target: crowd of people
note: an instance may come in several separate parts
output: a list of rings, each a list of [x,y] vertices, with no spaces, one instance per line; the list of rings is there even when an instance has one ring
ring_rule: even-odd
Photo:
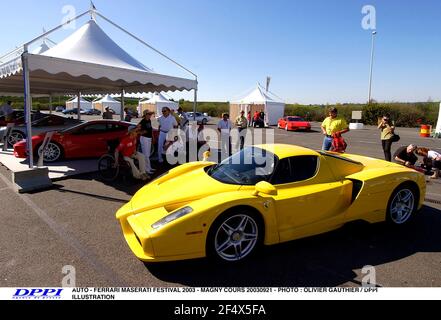
[[[439,152],[412,144],[398,148],[392,158],[391,151],[392,143],[397,142],[400,138],[395,132],[395,126],[388,113],[379,120],[378,126],[385,161],[394,161],[407,167],[417,169],[423,168],[427,172],[432,172],[431,178],[436,179],[440,178],[441,164],[441,156]],[[138,179],[147,180],[154,172],[150,160],[153,136],[153,127],[151,122],[152,112],[145,109],[141,120],[135,129],[129,131],[115,150],[115,160],[121,154],[131,167],[133,176]],[[243,149],[245,144],[245,138],[248,127],[255,127],[264,122],[265,115],[263,111],[255,111],[253,116],[249,110],[246,117],[244,109],[232,123],[228,113],[224,113],[221,120],[217,124],[217,129],[220,135],[222,160],[231,155],[232,151],[231,132],[234,126],[238,129],[239,136],[238,143],[239,149]],[[161,116],[157,119],[159,124],[158,153],[158,161],[161,165],[164,161],[163,156],[169,147],[176,146],[178,135],[169,134],[174,130],[179,129],[186,133],[187,140],[188,134],[189,118],[180,106],[176,111],[164,106]],[[331,108],[328,113],[328,117],[321,123],[321,129],[324,136],[322,147],[323,151],[345,152],[347,144],[342,135],[350,131],[345,119],[338,116],[337,108]],[[11,100],[0,106],[0,115],[4,116],[6,121],[12,121],[13,111]],[[102,115],[103,119],[113,119],[114,111],[106,107]],[[128,108],[124,108],[124,120],[130,122],[133,118]],[[422,157],[421,165],[417,167],[418,156]],[[204,158],[208,158],[210,152],[204,153]],[[202,123],[198,129],[198,134],[203,128]],[[140,151],[139,153],[137,145],[139,139]],[[138,163],[138,168],[135,163],[134,158]]]

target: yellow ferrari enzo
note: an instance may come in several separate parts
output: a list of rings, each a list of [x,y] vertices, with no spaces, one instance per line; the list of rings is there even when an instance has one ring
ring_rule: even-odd
[[[125,205],[117,212],[116,218],[120,221],[125,239],[136,256],[146,262],[172,261],[210,256],[222,261],[235,262],[248,257],[262,245],[270,245],[323,233],[341,227],[344,223],[355,220],[363,220],[373,223],[385,221],[395,225],[401,225],[409,221],[413,215],[423,204],[426,186],[423,174],[399,165],[364,156],[318,152],[298,146],[276,144],[247,147],[219,164],[204,162],[187,163],[171,170],[143,188]]]

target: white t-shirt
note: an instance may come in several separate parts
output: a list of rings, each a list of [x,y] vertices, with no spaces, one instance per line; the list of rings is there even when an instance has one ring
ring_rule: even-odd
[[[441,159],[441,154],[435,151],[431,150],[429,151],[428,152],[428,158],[434,160],[438,158]]]
[[[170,115],[166,117],[162,116],[158,118],[158,121],[160,126],[160,130],[163,132],[167,132],[174,128],[176,126],[178,126],[178,124],[174,116],[170,114]]]

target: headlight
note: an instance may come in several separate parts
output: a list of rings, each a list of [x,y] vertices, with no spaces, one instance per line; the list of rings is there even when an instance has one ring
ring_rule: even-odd
[[[167,224],[192,212],[194,211],[191,207],[187,206],[187,207],[182,208],[170,214],[151,225],[152,228],[155,229],[159,228]]]

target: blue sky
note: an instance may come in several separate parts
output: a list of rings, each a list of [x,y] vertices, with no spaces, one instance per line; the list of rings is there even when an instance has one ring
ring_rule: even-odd
[[[199,100],[208,101],[228,101],[239,97],[259,82],[264,83],[267,75],[272,77],[271,90],[288,102],[307,103],[365,102],[367,98],[371,39],[371,33],[361,27],[362,15],[361,10],[364,5],[375,5],[377,16],[377,35],[373,85],[373,98],[379,101],[424,101],[441,99],[441,18],[441,1],[433,0],[410,1],[402,0],[361,1],[357,0],[216,0],[166,0],[136,0],[116,1],[94,0],[95,5],[101,13],[116,22],[198,74],[200,83]],[[0,52],[5,52],[38,35],[43,27],[49,28],[58,25],[63,18],[62,8],[66,5],[72,5],[78,14],[88,9],[90,1],[82,0],[57,1],[53,0],[34,1],[30,0],[14,1],[0,0],[3,8],[7,7],[0,21],[1,32]],[[179,76],[187,75],[168,62],[152,53],[105,22],[98,19],[100,26],[118,43],[139,60],[156,71]],[[58,42],[73,30],[63,30],[53,35],[51,39]],[[192,94],[179,94],[172,96],[190,98]],[[79,28],[87,19],[83,19],[76,24]]]

